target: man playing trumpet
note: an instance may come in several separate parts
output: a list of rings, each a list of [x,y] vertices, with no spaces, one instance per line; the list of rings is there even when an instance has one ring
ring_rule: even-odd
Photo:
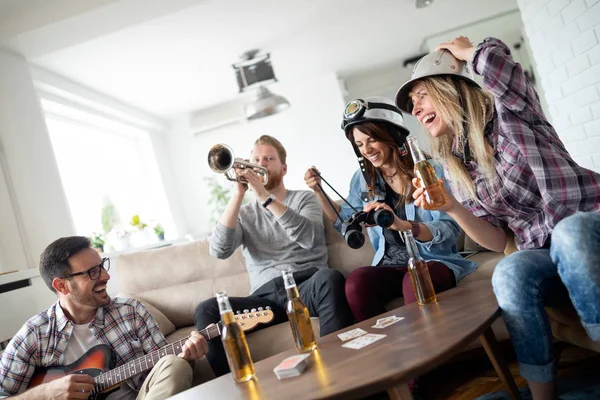
[[[250,161],[267,169],[268,183],[264,186],[261,178],[252,168],[236,169],[237,181],[234,185],[232,196],[210,238],[210,254],[223,260],[232,255],[238,246],[242,246],[251,285],[251,295],[247,297],[229,297],[232,308],[238,310],[270,306],[275,316],[272,324],[287,322],[285,307],[287,298],[280,272],[289,268],[294,271],[294,277],[301,297],[308,307],[311,316],[319,316],[321,336],[344,328],[354,322],[345,297],[343,274],[327,267],[328,258],[321,207],[311,191],[287,190],[282,182],[287,170],[285,149],[279,141],[271,136],[263,135],[255,142]],[[230,372],[221,340],[209,341],[208,360],[217,377]],[[215,299],[211,298],[200,303],[195,312],[195,325],[203,327],[220,320],[219,310]],[[256,201],[242,207],[242,200],[249,187],[254,192]]]

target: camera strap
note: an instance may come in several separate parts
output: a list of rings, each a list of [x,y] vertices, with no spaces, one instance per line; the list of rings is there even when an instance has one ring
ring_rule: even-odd
[[[355,212],[359,211],[346,200],[342,195],[337,192],[335,188],[326,181],[323,177],[315,168],[311,168],[312,171],[319,176],[321,180],[325,183]],[[338,212],[335,207],[332,201],[322,188],[321,184],[318,184],[318,186],[321,191],[324,195],[333,211],[335,212],[337,216],[340,221],[344,221],[343,220]]]

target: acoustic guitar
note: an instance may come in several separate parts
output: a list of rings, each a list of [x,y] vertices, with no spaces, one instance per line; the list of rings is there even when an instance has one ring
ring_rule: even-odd
[[[186,337],[120,366],[115,368],[116,364],[116,357],[113,351],[109,346],[102,344],[94,346],[76,361],[66,366],[46,367],[36,368],[27,388],[30,388],[58,379],[70,374],[86,374],[92,376],[95,382],[94,388],[91,392],[89,399],[100,400],[119,387],[121,383],[134,376],[151,369],[163,357],[167,355],[177,355],[182,352],[182,348],[188,338]],[[264,309],[260,308],[248,312],[235,314],[236,323],[245,331],[252,329],[258,325],[271,322],[274,317],[273,311],[268,307]],[[207,341],[221,336],[222,321],[199,332]]]

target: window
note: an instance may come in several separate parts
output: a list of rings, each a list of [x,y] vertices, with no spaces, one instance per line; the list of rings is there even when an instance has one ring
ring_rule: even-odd
[[[166,231],[172,237],[175,232],[150,139],[148,132],[132,126],[51,101],[42,99],[47,125],[67,200],[76,232],[80,235],[89,236],[93,233],[106,233],[106,251],[142,246],[159,241],[151,228],[156,224],[169,227]],[[129,223],[135,214],[149,227],[141,230],[134,227]],[[103,210],[113,206],[113,218],[102,218]]]

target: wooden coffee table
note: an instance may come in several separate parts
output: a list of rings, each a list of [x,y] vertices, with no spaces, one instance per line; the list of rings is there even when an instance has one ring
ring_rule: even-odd
[[[309,363],[302,375],[291,379],[278,380],[273,371],[274,367],[285,358],[297,353],[292,349],[255,363],[256,378],[244,384],[235,384],[229,374],[190,389],[171,398],[175,400],[218,399],[354,399],[387,390],[391,399],[412,399],[405,382],[427,372],[446,361],[479,337],[496,370],[513,399],[519,398],[518,389],[498,349],[497,342],[490,326],[501,314],[489,281],[480,281],[462,285],[438,295],[438,303],[422,306],[415,303],[391,311],[338,332],[361,328],[370,333],[383,333],[387,337],[359,350],[344,348],[336,333],[325,336],[318,341],[319,348],[308,359]],[[394,315],[405,319],[383,329],[371,328],[379,317]]]

